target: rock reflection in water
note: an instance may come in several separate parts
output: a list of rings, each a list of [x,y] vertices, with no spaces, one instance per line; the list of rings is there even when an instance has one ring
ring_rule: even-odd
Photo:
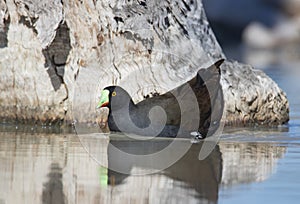
[[[62,170],[58,163],[55,163],[51,164],[50,172],[48,175],[49,180],[44,185],[44,189],[42,195],[42,203],[45,204],[65,204],[65,196],[63,191],[62,174]]]
[[[18,132],[0,132],[0,163],[1,161],[0,170],[0,200],[2,199],[4,203],[42,203],[43,185],[47,180],[47,175],[49,172],[49,166],[55,161],[59,162],[62,166],[66,155],[65,137],[54,134],[23,133]]]
[[[279,146],[275,144],[261,143],[224,143],[220,145],[220,151],[222,152],[223,164],[223,173],[222,182],[223,186],[230,186],[238,184],[246,183],[259,182],[263,181],[269,178],[273,173],[277,165],[278,158],[282,158],[286,150],[286,147]]]
[[[124,160],[120,165],[126,165],[129,174],[117,173],[99,166],[92,156],[86,153],[78,139],[73,135],[64,136],[64,135],[38,133],[9,133],[0,132],[0,203],[50,203],[51,199],[55,203],[174,203],[217,203],[220,185],[230,186],[234,184],[257,182],[267,179],[276,167],[277,160],[283,156],[286,147],[268,143],[244,143],[222,142],[217,146],[209,157],[203,161],[197,160],[201,145],[195,145],[176,163],[170,167],[158,173],[141,176],[133,176],[139,169],[156,168],[156,164]],[[110,165],[123,159],[117,158],[110,154],[108,138],[93,135],[90,138],[87,134],[84,143],[88,146],[92,153],[98,156],[103,164]],[[114,140],[109,143],[129,151],[148,152],[150,148],[160,147],[164,141],[139,142],[119,141]],[[56,201],[52,199],[55,194]]]

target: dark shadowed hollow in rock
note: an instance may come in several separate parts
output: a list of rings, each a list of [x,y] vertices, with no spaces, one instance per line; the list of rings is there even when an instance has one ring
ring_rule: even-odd
[[[7,46],[8,43],[7,34],[10,22],[10,19],[9,16],[7,20],[4,19],[4,25],[2,28],[0,25],[0,48],[8,47]]]
[[[66,23],[62,23],[58,28],[56,32],[56,35],[53,41],[47,48],[42,50],[44,57],[45,55],[45,65],[44,65],[51,80],[52,85],[55,91],[56,91],[60,88],[61,84],[64,84],[63,78],[64,74],[64,70],[66,63],[70,50],[71,50],[69,29]]]

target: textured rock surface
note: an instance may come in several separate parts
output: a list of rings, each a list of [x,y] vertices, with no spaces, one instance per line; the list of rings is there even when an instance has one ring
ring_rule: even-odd
[[[97,95],[100,89],[110,85],[121,85],[129,92],[135,102],[143,100],[146,96],[164,93],[191,79],[199,69],[208,67],[224,55],[210,28],[204,12],[201,0],[145,1],[110,1],[104,0],[100,1],[86,0],[79,1],[57,0],[0,0],[0,91],[0,117],[10,119],[43,121],[72,120],[72,110],[85,115],[94,111]],[[224,74],[224,80],[231,84],[231,88],[224,82],[224,92],[228,99],[227,106],[230,114],[228,120],[233,121],[240,121],[240,112],[232,109],[235,104],[239,104],[240,97],[229,97],[228,93],[239,92],[240,81],[250,80],[249,85],[258,80],[256,88],[249,86],[249,90],[257,88],[262,95],[256,96],[264,101],[266,96],[272,94],[276,95],[280,91],[271,79],[265,78],[266,82],[262,84],[254,74],[252,78],[245,78],[251,73],[257,72],[250,69],[246,74],[239,64],[226,65],[223,70],[235,73],[237,78]],[[268,109],[257,107],[261,115],[266,115],[270,122],[279,121],[272,108]],[[282,95],[282,102],[278,99],[278,108],[282,107],[282,115],[278,117],[286,117],[288,108],[286,104],[286,98]],[[248,108],[246,103],[243,110],[252,119]],[[263,84],[275,85],[272,89],[264,89]],[[249,97],[253,97],[253,92],[249,91]],[[265,105],[273,106],[272,102]]]
[[[253,69],[250,65],[246,65],[235,62],[225,62],[222,66],[221,82],[223,90],[224,96],[226,115],[226,123],[233,125],[279,125],[288,121],[289,117],[289,105],[285,94],[272,79],[260,70]]]

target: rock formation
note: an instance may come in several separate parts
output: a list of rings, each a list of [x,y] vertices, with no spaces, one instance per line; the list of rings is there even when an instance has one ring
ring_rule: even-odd
[[[225,104],[226,118],[226,125],[254,125],[275,126],[283,124],[289,120],[289,104],[285,94],[271,78],[266,75],[263,71],[252,68],[250,65],[246,65],[236,62],[227,62],[222,66],[221,81],[223,91]]]
[[[145,1],[141,0],[113,1],[78,0],[74,1],[62,0],[0,0],[0,91],[0,118],[5,121],[10,120],[32,121],[46,123],[51,123],[59,121],[72,121],[74,112],[79,112],[83,115],[90,114],[94,109],[99,90],[110,85],[122,85],[132,97],[134,102],[138,102],[151,95],[164,93],[191,79],[199,69],[208,67],[221,58],[225,57],[207,21],[201,0]],[[280,124],[288,121],[288,103],[285,95],[272,80],[261,72],[241,64],[227,62],[222,68],[222,84],[226,101],[227,123],[249,121],[256,123]],[[83,116],[75,118],[84,122]]]

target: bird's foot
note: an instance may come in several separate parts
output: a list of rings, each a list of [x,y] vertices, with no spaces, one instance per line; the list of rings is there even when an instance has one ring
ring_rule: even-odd
[[[196,144],[194,143],[199,143],[203,138],[204,140],[204,138],[201,133],[197,132],[191,132],[190,135],[192,136],[191,139],[191,143]]]

